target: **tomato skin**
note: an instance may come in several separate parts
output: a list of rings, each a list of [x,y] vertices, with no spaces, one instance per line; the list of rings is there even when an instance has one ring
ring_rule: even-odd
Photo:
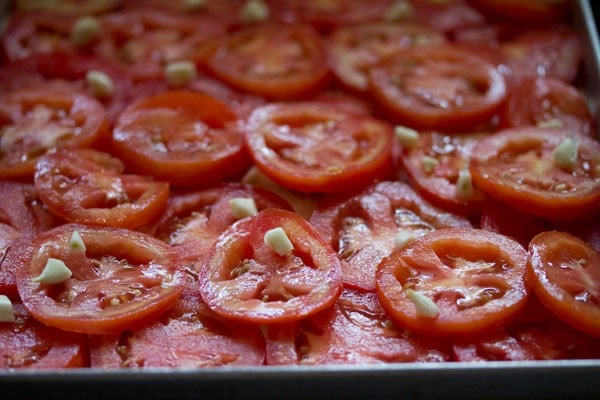
[[[478,333],[499,326],[514,316],[525,304],[528,294],[524,281],[527,253],[520,244],[505,236],[477,229],[452,228],[434,231],[416,240],[403,249],[392,253],[379,264],[376,273],[377,292],[382,306],[398,324],[420,332],[452,336]],[[428,317],[418,314],[405,289],[408,288],[421,292],[434,301],[439,311],[436,316]]]
[[[339,108],[313,102],[302,102],[298,103],[276,103],[255,109],[244,128],[246,132],[246,142],[256,166],[268,177],[284,187],[303,192],[336,192],[347,191],[350,185],[355,188],[367,185],[376,180],[389,176],[392,165],[391,155],[392,137],[391,127],[382,121],[364,116],[352,115]]]
[[[290,211],[275,209],[265,209],[255,216],[240,220],[217,238],[198,270],[198,280],[202,298],[213,311],[229,319],[256,324],[269,324],[290,322],[310,316],[332,305],[339,296],[342,289],[339,259],[333,250],[304,218]],[[281,226],[294,246],[290,255],[280,256],[264,243],[265,232]]]
[[[53,149],[69,146],[74,147],[86,147],[91,146],[104,138],[108,130],[105,108],[95,99],[87,95],[77,92],[63,84],[46,82],[34,88],[25,88],[2,94],[0,98],[0,122],[5,128],[2,138],[2,152],[0,156],[0,178],[4,179],[23,180],[33,178],[35,164],[40,156]]]
[[[82,368],[89,366],[88,340],[86,335],[71,333],[43,325],[35,320],[20,302],[14,302],[13,306],[15,313],[15,322],[0,322],[0,370],[41,369]]]
[[[330,78],[330,72],[326,59],[326,50],[321,38],[310,26],[301,24],[264,24],[257,26],[246,27],[224,37],[216,43],[206,61],[206,67],[212,75],[238,89],[274,100],[289,100],[309,97],[327,86]]]
[[[183,283],[183,273],[179,268],[177,257],[166,244],[148,235],[124,229],[108,227],[94,227],[72,224],[66,224],[37,236],[32,244],[16,256],[15,266],[18,291],[24,305],[36,319],[46,325],[56,327],[66,331],[93,334],[108,334],[130,329],[135,329],[155,320],[175,303],[181,292]],[[50,257],[64,261],[74,274],[64,283],[50,285],[34,282],[31,278],[38,277]],[[74,231],[79,232],[87,248],[85,253],[70,253],[68,243]]]
[[[345,287],[374,292],[376,288],[375,272],[380,260],[394,251],[396,235],[401,231],[408,233],[416,238],[436,229],[465,227],[472,227],[468,220],[434,207],[416,193],[406,183],[385,181],[373,185],[352,196],[345,195],[326,198],[320,202],[310,218],[311,223],[333,247],[337,252],[342,264],[342,277]]]
[[[567,233],[555,231],[542,232],[531,240],[529,247],[529,259],[527,267],[527,273],[528,283],[542,303],[560,319],[577,329],[600,339],[600,308],[597,302],[600,284],[600,254],[588,244],[580,239]]]
[[[207,186],[238,174],[247,168],[249,161],[242,134],[235,125],[235,114],[228,106],[215,99],[204,94],[184,91],[170,91],[142,99],[130,105],[119,117],[113,130],[112,141],[115,153],[125,160],[126,164],[134,171],[181,186]]]
[[[473,183],[483,191],[493,197],[523,211],[547,218],[566,219],[585,218],[599,213],[600,207],[600,144],[595,140],[585,136],[575,135],[568,130],[548,128],[525,127],[503,130],[482,139],[474,149],[469,168],[472,176]],[[555,148],[567,138],[573,138],[578,144],[578,157],[571,171],[561,169],[554,163],[552,154]],[[560,185],[561,183],[565,185],[564,191]]]
[[[401,52],[383,61],[369,70],[369,85],[374,99],[395,122],[419,129],[436,129],[444,131],[469,130],[488,122],[498,109],[506,97],[506,85],[504,79],[494,66],[471,50],[455,46],[440,45],[438,46],[414,47]]]
[[[124,227],[133,229],[153,221],[165,208],[169,195],[169,185],[165,182],[158,182],[146,177],[123,173],[124,167],[120,160],[105,153],[89,149],[61,149],[40,158],[36,166],[34,182],[42,200],[52,212],[70,222],[104,226]]]

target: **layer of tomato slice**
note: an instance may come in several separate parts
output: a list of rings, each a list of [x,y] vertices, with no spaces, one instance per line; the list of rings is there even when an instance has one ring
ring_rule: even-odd
[[[525,127],[500,131],[481,140],[473,150],[470,165],[470,170],[474,184],[487,194],[526,212],[543,217],[562,219],[576,219],[597,214],[600,210],[600,144],[595,140],[564,129]],[[560,156],[555,156],[555,151],[566,140],[571,141],[577,149],[571,165],[565,165]]]
[[[64,147],[87,147],[97,142],[107,134],[108,124],[104,107],[95,99],[70,87],[60,83],[44,82],[31,87],[25,87],[0,94],[0,125],[3,131],[0,140],[0,178],[9,179],[30,179],[33,175],[35,164],[40,156],[53,149]]]
[[[318,230],[337,252],[342,262],[342,278],[345,286],[367,291],[375,291],[375,271],[381,259],[413,240],[435,229],[445,228],[471,227],[467,219],[452,214],[433,206],[421,197],[409,185],[399,182],[385,182],[378,183],[353,196],[344,196],[322,201],[311,216],[310,222]]]
[[[119,116],[112,133],[112,140],[115,153],[123,159],[129,168],[137,172],[167,181],[174,185],[195,186],[207,186],[233,176],[243,171],[249,165],[249,159],[244,146],[243,134],[237,130],[235,114],[227,105],[209,96],[199,93],[184,91],[170,91],[144,98],[132,104]]]
[[[403,327],[395,325],[379,304],[376,294],[345,289],[335,305],[315,315],[291,324],[272,325],[266,328],[267,348],[267,365],[288,365],[292,364],[311,365],[334,364],[376,364],[394,362],[439,362],[448,361],[450,356],[448,343],[438,338],[427,337],[406,331]]]
[[[301,24],[264,24],[243,28],[224,37],[216,43],[207,60],[206,65],[211,74],[238,89],[273,99],[291,99],[309,96],[324,88],[328,83],[330,72],[326,59],[325,47],[321,38],[310,26]]]
[[[212,310],[223,316],[237,321],[266,324],[289,322],[310,316],[334,304],[342,289],[340,263],[333,249],[305,219],[293,212],[279,209],[266,209],[254,216],[240,220],[218,237],[199,268],[199,285],[202,298]],[[281,228],[293,246],[288,254],[281,255],[265,242],[265,234],[275,228]]]
[[[138,328],[155,320],[163,313],[174,305],[181,292],[183,281],[183,275],[174,252],[167,244],[146,234],[112,227],[92,227],[74,224],[65,224],[37,236],[30,246],[23,248],[12,266],[16,271],[17,284],[20,297],[33,317],[44,324],[67,331],[94,334],[108,334]],[[35,279],[44,270],[49,258],[63,261],[72,273],[71,277],[60,283],[44,283]],[[74,233],[78,232],[85,246],[85,250],[72,250],[69,243]]]
[[[580,239],[567,233],[555,231],[542,232],[531,240],[529,247],[530,256],[528,263],[528,282],[542,303],[561,319],[577,329],[596,337],[600,337],[600,254],[588,244]]]
[[[472,50],[450,45],[411,47],[383,61],[369,71],[370,90],[374,98],[388,114],[390,118],[400,123],[421,129],[460,130],[467,130],[489,121],[506,97],[506,85],[504,79],[495,67]]]
[[[376,274],[377,292],[382,306],[399,325],[430,334],[453,335],[473,334],[494,328],[505,323],[523,307],[529,294],[524,281],[527,253],[521,245],[508,237],[479,229],[451,229],[436,230],[416,240],[403,249],[393,253],[379,264]]]
[[[255,109],[245,126],[247,144],[256,165],[264,174],[282,186],[303,192],[340,192],[365,186],[377,179],[386,178],[391,172],[392,129],[389,125],[379,120],[363,115],[353,115],[340,108],[320,103],[301,102],[271,104]]]
[[[165,182],[156,181],[148,177],[124,173],[124,166],[120,160],[108,154],[90,149],[75,149],[65,148],[41,157],[36,166],[34,182],[41,199],[51,212],[70,222],[97,225],[129,228],[133,229],[151,222],[165,209],[169,196],[169,185]]]

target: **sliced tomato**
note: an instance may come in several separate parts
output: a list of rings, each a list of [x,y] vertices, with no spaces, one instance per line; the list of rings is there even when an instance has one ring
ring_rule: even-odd
[[[390,126],[383,122],[366,116],[352,115],[339,108],[315,102],[270,104],[256,109],[251,115],[245,128],[247,144],[257,167],[275,182],[285,187],[304,192],[337,192],[368,185],[376,179],[388,176],[391,171],[391,159],[392,131]]]
[[[86,147],[96,143],[107,134],[108,124],[104,107],[95,99],[85,94],[75,91],[70,87],[57,83],[48,82],[32,88],[23,88],[0,95],[0,126],[2,130],[0,138],[0,178],[9,179],[30,179],[33,175],[35,164],[41,155],[60,147]]]
[[[210,73],[235,88],[272,99],[292,99],[310,96],[326,86],[330,76],[325,47],[321,38],[310,26],[299,24],[277,24],[273,23],[243,28],[224,37],[216,43],[205,64]]]
[[[19,302],[13,302],[15,322],[0,322],[0,368],[4,370],[39,369],[82,368],[89,367],[88,340],[86,335],[67,332],[43,325],[35,320],[23,305]]]
[[[486,24],[486,18],[477,9],[470,5],[468,0],[451,0],[437,1],[409,0],[412,12],[409,12],[407,18],[417,23],[451,36],[455,32],[466,29],[476,27],[480,27]]]
[[[98,14],[117,9],[121,4],[123,0],[70,0],[50,1],[28,0],[16,0],[15,3],[17,10],[29,12],[34,11],[48,11],[61,16],[81,15]]]
[[[368,70],[385,58],[390,56],[399,51],[414,46],[423,46],[440,44],[446,41],[443,35],[420,25],[412,24],[399,24],[391,22],[376,22],[368,24],[343,26],[332,33],[329,37],[329,55],[333,71],[337,79],[341,82],[343,86],[359,93],[365,93],[368,89]]]
[[[106,226],[115,226],[133,229],[153,221],[165,208],[169,195],[169,185],[164,182],[159,182],[147,177],[123,173],[124,167],[121,161],[108,154],[89,149],[62,149],[42,157],[37,164],[34,181],[40,197],[52,212],[70,222]]]
[[[563,128],[589,136],[595,137],[594,123],[585,97],[575,87],[556,78],[538,78],[523,81],[520,86],[511,92],[501,114],[501,126],[505,128],[527,126],[541,126],[548,125]]]
[[[232,323],[212,312],[201,300],[195,276],[188,274],[182,294],[174,307],[157,321],[136,331],[127,331],[115,335],[91,336],[90,355],[92,368],[118,368],[122,367],[135,368],[169,367],[188,368],[199,368],[250,365],[263,365],[265,356],[265,347],[263,335],[257,326]]]
[[[486,13],[496,18],[501,17],[511,21],[530,24],[545,24],[567,20],[571,7],[571,3],[567,0],[470,0],[471,4]]]
[[[600,211],[600,143],[586,136],[574,135],[571,131],[562,129],[526,127],[500,131],[481,140],[473,150],[470,166],[471,173],[474,184],[486,193],[523,211],[544,217],[562,219],[574,219],[588,217]],[[577,146],[577,156],[571,168],[562,167],[554,159],[553,152],[566,139],[573,140]]]
[[[331,306],[339,296],[342,288],[339,261],[334,251],[305,219],[293,212],[279,209],[266,209],[254,216],[240,220],[217,238],[198,270],[201,297],[211,309],[224,317],[243,322],[266,324],[290,322],[310,316]],[[265,243],[265,233],[276,228],[282,228],[293,247],[289,254],[281,255]]]
[[[481,124],[487,123],[496,112],[506,97],[506,85],[504,79],[494,66],[473,51],[453,45],[413,47],[398,53],[370,69],[369,74],[370,89],[374,98],[395,122],[422,129],[457,130],[469,130]]]
[[[464,215],[478,215],[485,200],[485,194],[476,187],[464,190],[459,188],[459,178],[462,171],[468,170],[470,158],[478,141],[485,137],[488,133],[447,134],[436,131],[420,131],[416,146],[404,147],[398,157],[399,163],[413,185],[423,196],[434,204],[444,209]]]
[[[94,227],[72,224],[66,224],[38,235],[31,246],[20,253],[15,263],[18,290],[23,303],[34,317],[43,324],[67,331],[91,334],[109,334],[138,328],[155,320],[175,303],[181,292],[183,283],[183,275],[174,252],[167,244],[146,234],[112,227]],[[49,258],[62,260],[72,272],[72,276],[61,283],[49,284],[34,280],[44,269]],[[70,250],[69,242],[74,232],[79,233],[86,247],[85,251]]]
[[[142,99],[132,104],[119,116],[112,134],[115,153],[125,160],[126,164],[134,171],[168,181],[174,185],[195,186],[206,186],[236,175],[248,167],[249,159],[244,146],[243,134],[236,129],[235,124],[236,120],[235,115],[228,106],[213,98],[199,93],[183,91],[173,91]]]
[[[453,335],[473,334],[500,326],[516,314],[525,305],[528,295],[524,280],[527,257],[527,253],[521,245],[508,237],[479,229],[452,228],[437,230],[417,239],[402,250],[393,253],[379,264],[376,274],[377,292],[382,306],[399,325],[430,334]],[[422,302],[425,297],[433,306],[423,310]]]
[[[542,232],[531,240],[529,247],[528,282],[542,303],[562,320],[577,329],[596,337],[600,338],[600,254],[588,244],[580,239],[567,233],[555,231]]]
[[[443,362],[449,360],[448,344],[441,340],[420,336],[394,325],[378,302],[376,294],[349,290],[344,290],[335,305],[313,316],[293,324],[267,326],[267,365],[300,364],[305,365],[340,364],[377,364],[395,362]]]
[[[375,271],[380,261],[405,243],[396,243],[398,235],[403,235],[407,243],[436,229],[445,228],[472,227],[467,219],[454,215],[432,206],[415,192],[406,184],[399,182],[380,182],[351,197],[327,199],[321,202],[310,218],[311,224],[318,230],[337,252],[342,262],[342,278],[345,286],[367,291],[375,291]]]
[[[153,235],[174,247],[185,262],[195,262],[204,256],[217,237],[237,220],[232,209],[231,201],[235,199],[252,199],[258,211],[268,208],[292,209],[288,203],[274,194],[261,189],[234,183],[220,184],[216,187],[185,193],[177,193],[170,197],[168,207],[152,230]]]

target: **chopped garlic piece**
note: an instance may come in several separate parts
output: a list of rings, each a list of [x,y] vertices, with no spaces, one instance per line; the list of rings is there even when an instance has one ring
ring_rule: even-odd
[[[550,120],[539,121],[536,125],[536,127],[541,128],[561,128],[563,127],[563,123],[561,120],[557,119],[548,119]]]
[[[459,199],[468,200],[473,196],[473,187],[472,178],[470,173],[468,169],[461,169],[459,173],[458,179],[456,185],[456,194]]]
[[[403,147],[409,148],[413,148],[418,144],[419,135],[417,131],[411,128],[403,126],[395,126],[394,132],[396,139]]]
[[[0,322],[14,322],[15,318],[13,305],[8,297],[4,295],[0,295]]]
[[[415,12],[413,7],[408,0],[398,0],[391,4],[384,14],[384,19],[388,21],[405,21],[413,18]]]
[[[197,74],[197,69],[195,64],[191,61],[177,61],[169,63],[165,67],[164,72],[167,82],[172,86],[180,86],[196,78]]]
[[[414,233],[407,230],[401,230],[396,234],[394,242],[394,249],[397,250],[404,248],[406,246],[416,239],[416,237]]]
[[[285,231],[281,227],[277,227],[266,232],[264,236],[264,243],[272,249],[281,256],[285,256],[290,254],[293,249],[293,245],[290,240]]]
[[[264,1],[260,0],[248,0],[241,11],[240,18],[241,22],[246,23],[254,23],[263,22],[268,20],[270,16],[270,10],[268,6]]]
[[[574,167],[578,157],[578,147],[577,143],[574,139],[570,138],[566,138],[555,148],[552,154],[553,160],[556,165],[563,169],[570,170]]]
[[[423,169],[425,173],[430,174],[431,174],[439,162],[437,159],[429,156],[423,156],[421,160],[422,166]]]
[[[86,247],[80,234],[76,229],[72,234],[69,240],[69,247],[70,251],[75,252],[81,252],[85,253],[86,249]]]
[[[62,283],[70,278],[72,274],[71,270],[68,268],[62,260],[53,258],[49,258],[42,272],[39,276],[32,278],[34,282],[51,285],[52,284]]]
[[[236,219],[241,219],[250,216],[256,215],[258,211],[257,210],[256,204],[253,198],[234,198],[229,201],[232,214]]]
[[[205,7],[206,3],[206,0],[185,0],[185,8],[190,11],[194,11],[199,10]]]
[[[99,98],[108,97],[112,96],[114,92],[114,85],[112,79],[105,73],[101,71],[93,70],[89,70],[86,75],[86,80],[91,92],[94,96]]]
[[[406,289],[406,293],[415,306],[416,311],[417,315],[426,317],[433,318],[439,315],[440,311],[438,307],[433,300],[419,291],[415,291],[411,289]]]
[[[77,46],[81,47],[86,45],[92,42],[99,35],[100,31],[100,23],[98,19],[94,17],[90,16],[85,16],[78,19],[74,24],[71,30],[70,34],[70,38],[73,43]]]

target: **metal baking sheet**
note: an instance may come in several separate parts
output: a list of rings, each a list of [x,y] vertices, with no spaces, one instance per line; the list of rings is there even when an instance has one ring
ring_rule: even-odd
[[[0,398],[5,399],[105,399],[109,398],[146,399],[227,399],[274,398],[297,399],[355,399],[370,398],[419,399],[600,399],[600,360],[559,361],[401,364],[350,366],[231,367],[200,369],[105,370],[82,369],[49,371],[0,371]],[[584,38],[584,60],[582,84],[598,126],[600,127],[600,48],[593,12],[600,9],[600,4],[591,4],[592,0],[579,0],[574,3],[574,23]],[[0,18],[3,10],[0,6]]]

